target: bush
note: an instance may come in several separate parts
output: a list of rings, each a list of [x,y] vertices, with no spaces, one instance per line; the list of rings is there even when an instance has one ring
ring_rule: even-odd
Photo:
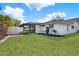
[[[53,31],[54,33],[58,33],[57,32],[54,28]]]

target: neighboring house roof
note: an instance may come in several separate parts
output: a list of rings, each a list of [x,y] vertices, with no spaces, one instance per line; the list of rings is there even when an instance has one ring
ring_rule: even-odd
[[[71,22],[75,22],[79,23],[79,18],[74,18],[72,19],[68,19],[67,21]]]
[[[35,25],[40,23],[34,22],[27,22],[29,23],[24,23],[19,26],[22,27],[26,25],[28,26],[31,25]]]

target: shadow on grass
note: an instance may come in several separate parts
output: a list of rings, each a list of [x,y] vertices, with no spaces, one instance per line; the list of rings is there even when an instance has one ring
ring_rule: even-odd
[[[75,33],[64,35],[60,36],[62,35],[51,35],[43,34],[37,33],[39,34],[33,33],[27,33],[23,35],[27,36],[31,36],[43,38],[43,37],[53,40],[51,39],[55,40],[59,40],[57,41],[67,39],[77,35],[79,35],[79,33]]]

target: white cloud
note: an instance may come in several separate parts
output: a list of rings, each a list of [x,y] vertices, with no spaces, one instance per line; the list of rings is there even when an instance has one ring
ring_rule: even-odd
[[[50,14],[48,14],[42,19],[38,20],[38,22],[46,22],[51,20],[56,19],[57,16],[61,17],[59,18],[64,18],[66,15],[66,13],[62,12],[54,12]]]
[[[29,7],[31,11],[33,8],[36,8],[37,11],[39,11],[44,8],[50,6],[55,5],[55,3],[25,3],[25,5]]]
[[[25,22],[23,12],[24,14],[24,10],[20,8],[16,8],[18,7],[14,8],[10,7],[11,6],[6,6],[4,10],[3,11],[4,14],[8,15],[13,18],[16,19],[20,20],[20,22],[21,20],[23,24]]]

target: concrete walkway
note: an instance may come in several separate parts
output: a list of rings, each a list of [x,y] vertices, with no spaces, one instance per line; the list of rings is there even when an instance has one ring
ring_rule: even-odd
[[[13,37],[22,36],[24,35],[12,35],[10,36],[6,36],[4,39],[0,40],[0,43],[2,43],[8,39],[9,37]]]

